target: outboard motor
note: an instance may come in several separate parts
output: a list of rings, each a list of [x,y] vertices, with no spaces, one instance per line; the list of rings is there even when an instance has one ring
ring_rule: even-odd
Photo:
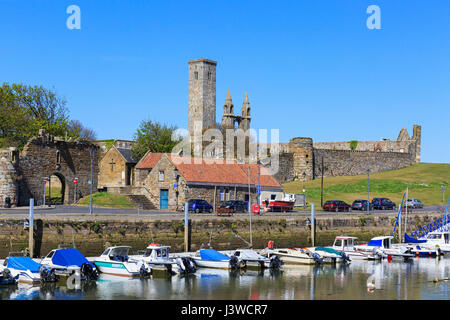
[[[343,262],[350,262],[351,260],[348,255],[346,255],[344,251],[341,251],[340,254],[343,260]]]
[[[172,270],[172,266],[171,264],[167,264],[166,266],[167,270],[170,275],[174,275],[177,273]]]
[[[278,256],[274,255],[270,257],[270,268],[272,269],[276,269],[280,268],[283,264],[283,263],[279,258]]]
[[[183,259],[179,257],[175,259],[177,260],[176,261],[179,268],[179,272],[182,273],[187,273],[186,267],[183,260],[181,260]]]
[[[81,266],[80,270],[82,277],[83,275],[86,279],[87,280],[96,280],[98,277],[97,271],[93,269],[92,265],[88,263],[83,263]]]
[[[181,259],[185,269],[185,272],[190,273],[194,273],[197,269],[193,263],[192,260],[186,257],[185,257],[181,258]]]
[[[141,277],[146,277],[151,275],[152,274],[152,270],[151,269],[149,270],[146,268],[144,263],[142,263],[139,271]]]
[[[313,254],[312,252],[312,257],[315,262],[319,264],[323,264],[323,260],[321,256],[318,254],[314,252]]]
[[[44,282],[54,282],[58,281],[59,277],[57,276],[54,268],[49,269],[43,266],[40,267],[40,271],[41,281]]]
[[[240,262],[238,257],[236,256],[231,256],[229,262],[230,265],[232,269],[236,269],[240,268]]]

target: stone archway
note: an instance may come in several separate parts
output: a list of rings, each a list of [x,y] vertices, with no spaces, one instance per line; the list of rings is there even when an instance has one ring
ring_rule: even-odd
[[[65,178],[60,172],[54,172],[49,176],[49,180],[46,187],[46,192],[48,196],[48,200],[50,204],[54,204],[58,205],[67,204],[69,200],[69,189],[67,185],[67,182]]]

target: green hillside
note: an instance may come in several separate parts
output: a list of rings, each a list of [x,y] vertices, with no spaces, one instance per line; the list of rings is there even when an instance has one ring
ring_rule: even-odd
[[[370,174],[370,199],[377,197],[387,197],[399,204],[407,187],[409,188],[409,198],[419,198],[425,205],[442,205],[442,186],[446,186],[446,202],[449,196],[450,172],[450,164],[420,163],[407,168],[396,170]],[[329,200],[342,200],[350,204],[356,199],[367,199],[367,175],[360,175],[356,176],[334,177],[324,178],[324,201]],[[321,205],[321,178],[311,181],[306,181],[304,184],[307,196],[307,203],[316,203],[316,207]],[[284,190],[288,193],[302,193],[303,181],[295,181],[284,184]]]

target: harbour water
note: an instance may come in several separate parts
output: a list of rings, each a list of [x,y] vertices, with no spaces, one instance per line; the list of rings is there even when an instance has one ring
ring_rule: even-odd
[[[349,265],[297,266],[284,266],[279,272],[232,271],[209,269],[200,269],[194,274],[186,276],[177,275],[170,278],[131,279],[113,276],[101,275],[97,282],[83,283],[79,288],[69,289],[64,281],[53,284],[33,286],[22,284],[0,287],[0,298],[19,300],[97,300],[101,299],[114,300],[118,299],[183,300],[258,300],[374,300],[449,300],[449,288],[448,279],[450,271],[450,257],[416,258],[409,262],[384,260],[380,262],[370,261],[352,261]],[[368,289],[367,283],[370,276],[376,288]]]

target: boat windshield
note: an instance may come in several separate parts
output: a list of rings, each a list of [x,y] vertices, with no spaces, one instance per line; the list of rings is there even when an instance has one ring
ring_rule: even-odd
[[[440,239],[442,238],[442,234],[429,234],[428,239]]]
[[[336,239],[334,245],[334,246],[338,247],[342,247],[342,240],[340,239]]]

